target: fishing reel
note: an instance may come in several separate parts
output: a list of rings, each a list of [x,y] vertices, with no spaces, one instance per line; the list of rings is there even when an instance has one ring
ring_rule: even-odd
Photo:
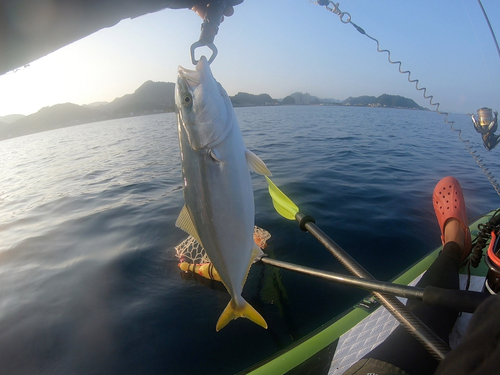
[[[483,143],[485,148],[490,151],[500,142],[500,135],[495,135],[494,133],[498,127],[498,112],[492,112],[492,108],[483,107],[477,111],[477,116],[472,114],[472,120],[475,130],[482,135]]]

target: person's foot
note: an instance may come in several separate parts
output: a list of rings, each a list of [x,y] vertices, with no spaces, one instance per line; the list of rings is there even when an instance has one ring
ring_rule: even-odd
[[[459,183],[454,177],[445,177],[435,186],[433,197],[433,203],[437,219],[441,229],[442,237],[441,235],[443,245],[448,242],[453,241],[457,243],[462,248],[462,261],[471,253],[471,239],[468,224],[463,193]]]
[[[462,250],[462,253],[465,246],[465,238],[466,232],[462,224],[459,220],[454,218],[449,218],[445,224],[444,231],[444,243],[450,242],[452,241],[458,244]]]

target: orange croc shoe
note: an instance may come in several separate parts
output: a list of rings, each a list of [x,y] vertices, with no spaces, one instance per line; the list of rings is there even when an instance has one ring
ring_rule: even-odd
[[[445,242],[444,235],[444,228],[448,219],[453,218],[458,219],[461,223],[465,231],[465,240],[462,258],[463,261],[471,252],[471,235],[469,230],[463,193],[459,182],[453,177],[446,177],[439,181],[434,190],[433,197],[433,204],[436,215],[441,231],[441,237],[443,246]]]

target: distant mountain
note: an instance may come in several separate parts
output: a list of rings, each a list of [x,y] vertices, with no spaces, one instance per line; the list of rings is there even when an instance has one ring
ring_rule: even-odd
[[[45,107],[36,113],[28,116],[23,116],[14,122],[0,125],[0,140],[6,139],[29,134],[44,131],[75,125],[109,119],[157,113],[170,112],[174,110],[174,91],[175,85],[171,83],[147,81],[136,90],[133,94],[129,94],[117,99],[110,103],[94,103],[90,105],[80,106],[72,103],[60,104],[49,107]]]
[[[323,103],[330,104],[340,104],[344,101],[332,98],[324,98],[319,100]]]
[[[396,95],[392,95],[384,94],[378,97],[370,96],[361,96],[355,98],[351,97],[343,101],[343,105],[354,106],[362,106],[381,107],[396,108],[417,109],[421,110],[425,109],[417,104],[411,99],[406,98]]]
[[[11,114],[13,115],[1,116],[0,117],[0,122],[4,124],[8,124],[16,121],[26,116],[19,114]]]
[[[364,106],[368,106],[368,105],[373,103],[378,99],[374,96],[362,96],[358,97],[349,97],[341,103],[344,105]]]
[[[330,98],[322,99],[315,96],[310,95],[309,93],[296,92],[286,97],[282,100],[282,104],[287,105],[314,105],[325,104],[329,105],[336,104],[341,104],[342,101]]]
[[[60,104],[43,108],[36,113],[28,116],[18,115],[12,115],[0,117],[0,140],[58,128],[102,120],[174,111],[175,101],[175,84],[171,83],[147,81],[132,94],[117,98],[110,103],[102,102],[81,106],[70,103]],[[362,96],[355,98],[350,97],[340,104],[334,99],[320,99],[307,93],[296,92],[284,98],[282,103],[267,94],[254,95],[248,93],[240,92],[230,98],[234,106],[274,106],[282,104],[291,105],[340,105],[363,106],[420,109],[424,109],[416,104],[413,100],[399,96],[384,94],[378,97],[370,96]]]
[[[83,107],[90,107],[92,108],[102,106],[110,103],[108,102],[102,101],[100,102],[95,102],[88,104],[83,105]]]
[[[36,113],[22,118],[15,122],[0,127],[0,140],[34,133],[44,131],[90,122],[106,119],[106,115],[99,111],[69,103],[64,104],[59,104],[49,107],[45,107]]]
[[[255,95],[242,92],[240,92],[234,96],[230,97],[231,101],[235,107],[248,106],[259,106],[278,105],[279,101],[270,97],[268,94]]]
[[[175,84],[172,83],[147,81],[136,90],[133,94],[129,94],[116,99],[110,103],[95,108],[107,113],[111,118],[127,117],[142,114],[146,114],[168,112],[174,111],[174,96]]]

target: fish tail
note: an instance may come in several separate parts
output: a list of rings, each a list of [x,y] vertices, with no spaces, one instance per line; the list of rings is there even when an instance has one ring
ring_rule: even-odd
[[[223,328],[232,320],[242,317],[244,317],[264,328],[267,329],[267,324],[263,317],[247,302],[242,298],[240,300],[238,306],[233,297],[222,313],[218,320],[216,327],[216,332]]]

